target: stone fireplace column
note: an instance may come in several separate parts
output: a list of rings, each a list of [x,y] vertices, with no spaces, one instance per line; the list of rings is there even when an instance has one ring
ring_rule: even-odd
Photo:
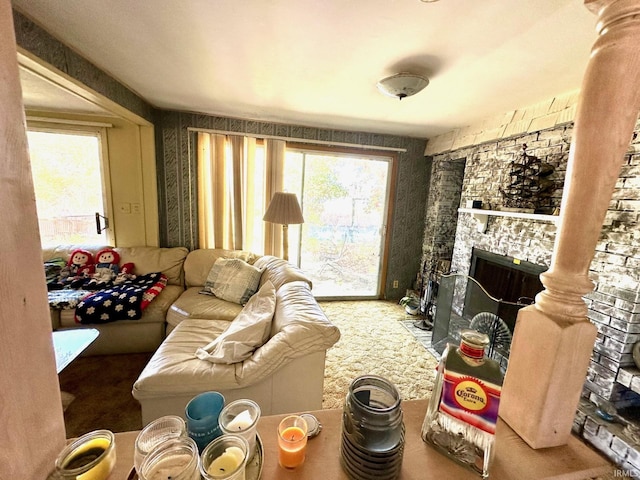
[[[500,407],[500,417],[533,448],[543,448],[567,444],[597,333],[596,327],[587,319],[587,307],[582,297],[594,288],[588,273],[606,213],[640,109],[640,0],[585,0],[585,6],[598,15],[597,28],[598,35],[584,76],[575,122],[554,249],[550,269],[540,277],[545,289],[537,296],[535,305],[522,309],[518,315]]]

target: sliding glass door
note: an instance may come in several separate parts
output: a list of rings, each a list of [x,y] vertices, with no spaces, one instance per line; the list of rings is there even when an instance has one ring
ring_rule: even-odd
[[[375,298],[379,297],[384,261],[383,255],[385,243],[390,179],[393,157],[389,156],[344,153],[292,147],[288,145],[285,166],[284,184],[287,191],[296,193],[301,201],[305,224],[289,226],[290,236],[289,258],[312,277],[314,296],[324,298]]]

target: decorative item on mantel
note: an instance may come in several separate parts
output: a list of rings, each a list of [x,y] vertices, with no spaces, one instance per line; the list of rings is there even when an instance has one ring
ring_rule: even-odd
[[[545,207],[552,210],[551,205],[542,204],[551,197],[556,188],[555,182],[548,178],[555,170],[553,165],[543,162],[537,157],[526,153],[527,145],[523,144],[522,153],[518,160],[511,161],[509,175],[510,179],[506,188],[498,188],[504,199],[504,206],[502,210],[526,213],[552,213],[543,211]]]

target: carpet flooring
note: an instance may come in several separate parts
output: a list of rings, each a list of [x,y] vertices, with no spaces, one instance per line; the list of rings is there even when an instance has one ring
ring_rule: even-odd
[[[341,408],[350,383],[360,375],[371,374],[381,376],[393,383],[398,390],[403,400],[419,399],[429,397],[432,389],[437,361],[401,322],[408,317],[403,307],[395,303],[386,301],[337,301],[333,302],[321,302],[321,306],[330,320],[340,329],[341,339],[327,352],[323,401],[323,408]]]
[[[67,438],[76,437],[93,430],[104,428],[116,432],[139,430],[142,425],[140,406],[131,393],[132,385],[150,358],[152,353],[137,354],[109,355],[82,357],[77,358],[58,375],[63,398],[68,405],[64,411],[64,415]]]

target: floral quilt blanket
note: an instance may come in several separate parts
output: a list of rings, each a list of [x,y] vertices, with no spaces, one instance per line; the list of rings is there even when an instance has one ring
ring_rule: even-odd
[[[99,291],[91,292],[85,296],[77,303],[75,311],[75,322],[83,324],[107,323],[119,320],[133,320],[140,319],[143,311],[150,302],[163,290],[167,283],[167,277],[161,273],[151,273],[144,275],[140,275],[135,278]]]

